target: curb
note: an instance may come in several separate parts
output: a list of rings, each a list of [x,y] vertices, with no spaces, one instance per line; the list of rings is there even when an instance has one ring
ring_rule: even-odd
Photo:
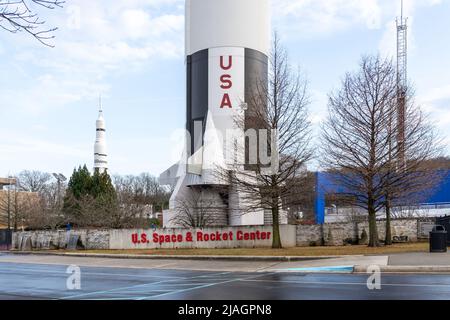
[[[379,266],[381,273],[413,273],[415,274],[420,273],[446,273],[444,274],[450,273],[450,266],[397,266],[390,265],[386,266]],[[369,266],[359,265],[355,265],[353,273],[362,273],[366,274]]]
[[[286,256],[239,256],[201,255],[149,255],[135,254],[137,255],[129,254],[107,254],[85,253],[50,252],[34,251],[1,251],[0,254],[29,255],[57,256],[76,257],[106,258],[117,259],[137,259],[160,260],[205,260],[228,261],[262,261],[285,262],[320,260],[337,258],[348,257],[360,257],[363,255],[353,256]]]
[[[332,274],[336,273],[341,274],[349,274],[354,273],[354,266],[323,266],[321,267],[314,267],[298,268],[276,269],[274,271],[285,273],[319,273]]]

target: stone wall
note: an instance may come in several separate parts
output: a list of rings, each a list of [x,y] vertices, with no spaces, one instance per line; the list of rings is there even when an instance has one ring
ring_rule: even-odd
[[[119,230],[91,230],[51,231],[17,232],[13,234],[13,248],[17,250],[32,250],[67,249],[70,241],[72,249],[143,249],[166,248],[257,248],[272,247],[272,226],[254,226],[252,227],[240,227],[218,228],[192,229]],[[283,247],[308,246],[340,246],[353,243],[361,243],[361,235],[365,229],[368,234],[368,222],[359,223],[338,223],[319,225],[301,225],[297,226],[287,225],[280,226]],[[418,234],[419,224],[417,219],[405,219],[401,220],[393,220],[391,224],[393,240],[399,242],[414,242],[418,240]],[[385,234],[385,221],[377,221],[379,240],[384,240]],[[77,244],[72,242],[78,238]]]
[[[402,239],[407,239],[406,242],[416,242],[418,239],[418,219],[403,219],[401,220],[391,220],[391,234],[395,241],[405,241]],[[378,221],[377,224],[378,235],[380,240],[385,240],[385,233],[386,221]],[[359,224],[359,228],[362,233],[363,227],[367,233],[369,229],[367,221]]]
[[[66,249],[71,237],[78,236],[79,239],[78,244],[78,248],[91,249],[109,249],[109,238],[110,230],[73,230],[69,231],[61,230],[57,231],[41,231],[19,232],[13,233],[12,246],[15,250],[49,250]]]
[[[368,235],[369,230],[368,226],[368,222],[363,222],[359,223],[336,223],[320,225],[301,225],[297,226],[297,246],[318,246],[322,245],[331,246],[340,246],[352,243],[361,242],[361,236],[364,229]],[[416,242],[418,239],[418,219],[403,219],[401,220],[395,220],[391,221],[391,230],[394,242]],[[377,224],[379,239],[384,241],[385,235],[385,221],[378,221]]]
[[[322,245],[322,232],[321,230],[322,226],[318,225],[298,225],[296,231],[296,240],[297,246],[303,247],[304,246],[318,246]]]
[[[69,232],[65,231],[50,231],[16,232],[13,236],[13,249],[26,251],[33,250],[45,250],[68,249],[68,243],[72,241],[72,249],[85,249],[89,250],[100,249],[153,249],[158,248],[165,249],[198,248],[257,248],[272,247],[272,226],[251,226],[249,227],[211,228],[199,229],[153,229],[139,230],[135,229],[121,230],[73,230]],[[288,225],[281,225],[280,230],[282,245],[287,248],[296,246],[296,226]],[[78,244],[73,242],[78,237]]]

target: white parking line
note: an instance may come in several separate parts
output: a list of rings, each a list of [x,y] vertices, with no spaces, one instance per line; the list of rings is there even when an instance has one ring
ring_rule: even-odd
[[[162,284],[171,284],[168,282],[173,281],[178,281],[181,279],[175,279],[171,280],[165,280],[156,282],[148,283],[137,285],[129,286],[106,290],[96,291],[88,293],[81,294],[69,296],[61,298],[59,299],[64,300],[71,299],[88,296],[106,294],[104,293],[109,293],[120,290],[132,290],[136,288],[139,288],[147,286]],[[195,276],[193,277],[187,277],[183,279],[185,280],[189,280],[198,278],[203,276]],[[219,273],[222,274],[224,273]]]
[[[142,297],[136,299],[136,300],[140,300],[153,299],[167,296],[168,295],[172,295],[186,292],[195,290],[202,289],[218,285],[235,282],[238,281],[242,281],[246,279],[252,279],[267,275],[272,275],[270,274],[263,274],[265,275],[260,274],[262,275],[257,275],[249,277],[243,278],[239,278],[218,282],[204,285],[198,286],[191,288],[178,290],[171,292],[161,294],[157,295]]]

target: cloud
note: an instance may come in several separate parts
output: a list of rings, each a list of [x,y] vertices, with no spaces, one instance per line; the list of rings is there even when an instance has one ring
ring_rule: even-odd
[[[425,103],[434,102],[442,100],[450,100],[450,85],[445,85],[447,86],[439,87],[435,88],[429,91],[425,94],[420,97],[420,100]]]
[[[276,27],[281,33],[292,37],[309,38],[330,36],[338,32],[345,31],[357,26],[366,28],[370,30],[386,28],[391,34],[394,21],[394,17],[400,14],[400,1],[383,0],[275,0],[272,2],[273,20]],[[405,16],[409,16],[412,20],[414,15],[418,8],[437,5],[442,3],[442,0],[405,0],[404,7]],[[390,34],[386,34],[382,43],[384,47],[390,47],[387,45],[392,40]]]
[[[318,125],[326,118],[327,114],[327,110],[328,98],[327,94],[317,90],[311,90],[311,99],[313,107],[314,108],[310,108],[315,111],[314,112],[310,114],[310,120],[312,124],[316,126]]]
[[[59,113],[70,105],[81,106],[85,100],[96,100],[100,91],[105,97],[112,88],[111,80],[124,75],[149,71],[152,66],[164,60],[182,60],[184,52],[184,0],[138,0],[116,1],[101,0],[97,1],[71,0],[65,9],[43,13],[49,27],[58,26],[54,49],[45,48],[24,34],[20,34],[12,36],[2,33],[6,38],[1,40],[0,55],[8,55],[8,64],[0,65],[0,94],[2,98],[0,105],[0,116],[6,116],[10,119],[22,119],[21,124],[27,123],[30,127],[15,133],[16,122],[2,128],[2,134],[0,167],[17,170],[30,167],[30,155],[33,155],[33,168],[44,170],[62,170],[76,163],[91,162],[91,144],[79,147],[62,144],[57,140],[59,136],[52,137],[52,127],[48,132],[38,119],[49,116],[54,110]],[[115,161],[126,163],[119,155],[114,155]]]
[[[5,175],[7,171],[16,172],[30,168],[30,154],[32,157],[33,169],[51,172],[67,170],[64,174],[69,174],[68,169],[77,164],[91,161],[91,145],[81,147],[72,145],[68,145],[47,139],[40,139],[28,134],[11,130],[1,130],[0,134],[3,138],[0,142],[0,149],[2,153],[0,160],[0,166],[3,170],[0,175]]]
[[[450,85],[445,85],[445,86],[434,88],[430,90],[426,93],[422,95],[418,96],[418,101],[423,108],[431,117],[441,130],[445,132],[449,132],[448,127],[450,124]]]
[[[278,28],[284,32],[305,38],[310,38],[318,36],[329,35],[339,31],[345,30],[357,24],[363,25],[370,29],[377,29],[381,27],[382,15],[382,8],[377,0],[367,0],[363,1],[357,0],[278,0],[272,2],[274,21]]]
[[[71,77],[58,74],[47,73],[36,77],[25,79],[21,84],[20,95],[16,88],[5,88],[0,91],[2,94],[2,105],[11,107],[11,113],[22,114],[32,117],[39,116],[47,112],[51,112],[57,109],[84,99],[92,99],[97,97],[99,92],[107,92],[110,88],[108,84],[84,78],[80,73],[73,73]]]
[[[13,86],[0,88],[0,93],[12,108],[34,114],[45,113],[57,107],[62,108],[71,103],[94,98],[100,91],[107,95],[111,87],[109,80],[116,75],[127,74],[146,71],[153,64],[165,59],[182,59],[184,43],[184,9],[177,7],[185,1],[179,0],[157,0],[95,1],[73,0],[66,9],[48,15],[47,26],[59,26],[54,49],[44,48],[31,39],[17,34],[13,39],[14,45],[7,45],[9,57],[13,57],[9,66],[5,67],[5,72],[22,72],[21,87],[22,93],[19,97],[14,92]]]
[[[392,17],[399,17],[401,12],[400,7],[400,2],[393,2],[395,3],[386,4],[384,10],[389,13],[391,18],[387,19],[384,26],[385,30],[379,45],[380,52],[386,55],[393,56],[396,54],[396,40],[395,23],[396,23]],[[410,51],[414,51],[416,45],[414,35],[414,19],[417,12],[421,7],[426,7],[438,5],[442,3],[442,0],[409,0],[404,2],[404,17],[407,17],[408,29],[408,48]]]

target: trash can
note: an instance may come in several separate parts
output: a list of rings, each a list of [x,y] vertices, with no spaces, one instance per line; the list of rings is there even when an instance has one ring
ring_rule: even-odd
[[[438,253],[447,252],[447,232],[444,227],[440,225],[435,225],[430,233],[430,252],[433,253]]]

